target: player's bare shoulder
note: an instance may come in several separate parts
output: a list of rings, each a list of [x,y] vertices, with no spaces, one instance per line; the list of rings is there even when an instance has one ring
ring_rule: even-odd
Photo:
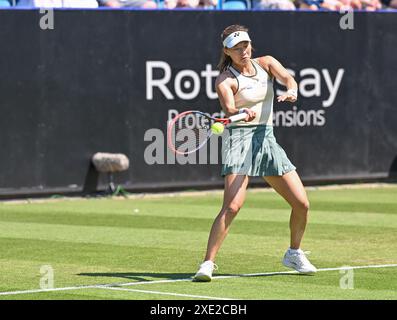
[[[234,80],[235,80],[235,77],[230,70],[224,70],[226,71],[221,72],[216,79],[215,84],[215,86],[218,86],[222,84],[222,85],[229,84]]]
[[[220,90],[228,88],[232,89],[234,93],[237,89],[238,84],[236,78],[230,70],[226,70],[222,72],[221,72],[216,79],[215,84],[217,91]]]
[[[262,68],[268,72],[270,72],[270,67],[275,60],[276,59],[272,56],[268,55],[264,56],[262,56],[254,59]]]

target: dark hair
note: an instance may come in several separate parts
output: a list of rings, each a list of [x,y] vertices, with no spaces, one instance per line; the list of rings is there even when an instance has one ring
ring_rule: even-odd
[[[222,45],[221,54],[219,62],[217,66],[218,70],[221,72],[225,71],[230,65],[231,65],[232,61],[230,57],[224,53],[224,49],[223,44]],[[243,31],[248,32],[248,28],[244,26],[240,25],[231,25],[224,29],[224,30],[221,35],[221,40],[222,42],[231,34],[237,31]]]

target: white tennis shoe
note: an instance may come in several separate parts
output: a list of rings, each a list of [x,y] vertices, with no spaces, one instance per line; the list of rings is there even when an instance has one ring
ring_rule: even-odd
[[[304,252],[300,249],[294,250],[289,248],[285,254],[282,262],[284,266],[291,268],[301,273],[313,273],[317,272],[317,270],[315,266],[313,266],[307,258]]]
[[[213,271],[218,269],[218,266],[213,262],[209,260],[207,261],[206,261],[201,264],[199,269],[195,276],[194,275],[193,281],[206,282],[212,281],[211,280]]]

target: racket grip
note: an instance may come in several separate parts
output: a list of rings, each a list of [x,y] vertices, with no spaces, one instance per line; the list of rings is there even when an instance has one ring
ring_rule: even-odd
[[[240,113],[229,117],[229,119],[231,123],[243,120],[246,118],[247,114],[248,113],[242,112],[244,113]]]

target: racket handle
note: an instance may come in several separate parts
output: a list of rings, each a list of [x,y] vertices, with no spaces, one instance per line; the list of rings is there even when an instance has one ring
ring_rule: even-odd
[[[242,112],[244,113],[240,113],[229,117],[229,119],[231,123],[243,120],[246,118],[247,114],[248,113]]]

